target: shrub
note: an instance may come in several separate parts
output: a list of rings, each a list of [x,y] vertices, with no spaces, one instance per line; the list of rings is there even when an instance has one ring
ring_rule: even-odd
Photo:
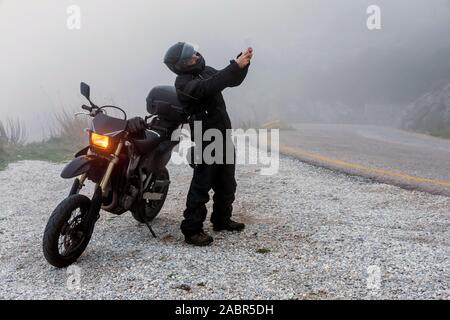
[[[5,125],[0,119],[0,139],[1,147],[5,148],[8,146],[19,146],[24,144],[26,140],[27,136],[26,132],[27,132],[25,127],[19,120],[15,120],[8,118]]]
[[[70,146],[75,147],[79,147],[87,142],[87,135],[83,130],[89,126],[89,120],[87,116],[80,116],[76,117],[70,112],[63,108],[60,112],[55,115],[54,121],[50,127],[49,125],[49,136],[46,140],[49,142],[62,142],[66,143]]]

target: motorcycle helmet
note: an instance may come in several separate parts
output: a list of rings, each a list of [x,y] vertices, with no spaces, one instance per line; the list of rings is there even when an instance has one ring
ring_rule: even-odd
[[[164,62],[170,70],[177,74],[197,74],[204,70],[205,65],[205,61],[203,57],[197,50],[198,46],[185,42],[178,42],[170,47],[166,52],[164,58]],[[194,64],[192,61],[194,55],[198,56]]]

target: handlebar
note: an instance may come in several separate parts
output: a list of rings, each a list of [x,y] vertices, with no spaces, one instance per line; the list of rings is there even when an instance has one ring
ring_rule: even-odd
[[[81,108],[87,111],[91,112],[92,111],[92,107],[90,107],[86,105],[82,105]]]
[[[123,120],[127,120],[127,115],[125,111],[121,108],[116,106],[108,105],[104,105],[106,106],[99,107],[95,105],[89,106],[83,104],[81,107],[84,110],[88,111],[90,116],[94,117],[95,116],[100,113],[107,115],[106,108],[113,108],[118,110],[123,113],[124,117]]]

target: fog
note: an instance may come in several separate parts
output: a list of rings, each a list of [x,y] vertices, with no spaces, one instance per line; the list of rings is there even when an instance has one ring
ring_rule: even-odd
[[[369,122],[393,125],[403,108],[431,88],[450,80],[450,0],[347,0],[343,1],[327,0],[266,1],[262,0],[161,0],[155,1],[133,0],[39,0],[2,0],[0,6],[0,120],[8,117],[21,118],[29,128],[30,140],[40,139],[47,123],[60,108],[74,110],[86,101],[79,95],[79,81],[90,83],[93,100],[99,104],[111,103],[124,107],[130,116],[146,114],[145,99],[151,87],[161,84],[173,84],[175,77],[162,62],[165,50],[176,41],[187,41],[198,44],[207,64],[221,69],[244,48],[250,44],[254,49],[254,56],[247,79],[240,88],[228,89],[224,92],[233,120],[259,118],[283,118],[298,122],[305,121]],[[368,30],[366,9],[371,3],[381,7],[381,30]],[[69,15],[66,11],[69,4],[81,7],[81,30],[69,30],[66,23]]]

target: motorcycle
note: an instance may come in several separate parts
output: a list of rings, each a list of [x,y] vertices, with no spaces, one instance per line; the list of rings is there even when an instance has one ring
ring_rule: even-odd
[[[86,112],[80,112],[91,117],[90,128],[85,129],[89,136],[89,145],[76,153],[74,159],[65,166],[60,175],[65,179],[75,178],[68,196],[55,208],[48,221],[43,236],[43,251],[45,259],[52,265],[59,268],[65,267],[75,262],[85,250],[91,238],[96,221],[100,218],[100,209],[116,215],[131,211],[132,215],[138,222],[146,224],[154,237],[156,236],[150,224],[162,208],[168,192],[170,181],[169,173],[166,167],[173,149],[179,142],[172,139],[173,132],[188,119],[184,108],[178,99],[175,88],[171,86],[157,86],[152,89],[147,98],[147,111],[151,114],[145,117],[145,130],[137,133],[130,132],[127,128],[127,114],[121,107],[107,105],[99,107],[90,100],[90,87],[82,81],[79,92],[86,98],[90,105],[81,105]],[[79,193],[88,179],[95,184],[91,199]],[[123,113],[123,118],[110,117],[106,111],[111,108]]]

